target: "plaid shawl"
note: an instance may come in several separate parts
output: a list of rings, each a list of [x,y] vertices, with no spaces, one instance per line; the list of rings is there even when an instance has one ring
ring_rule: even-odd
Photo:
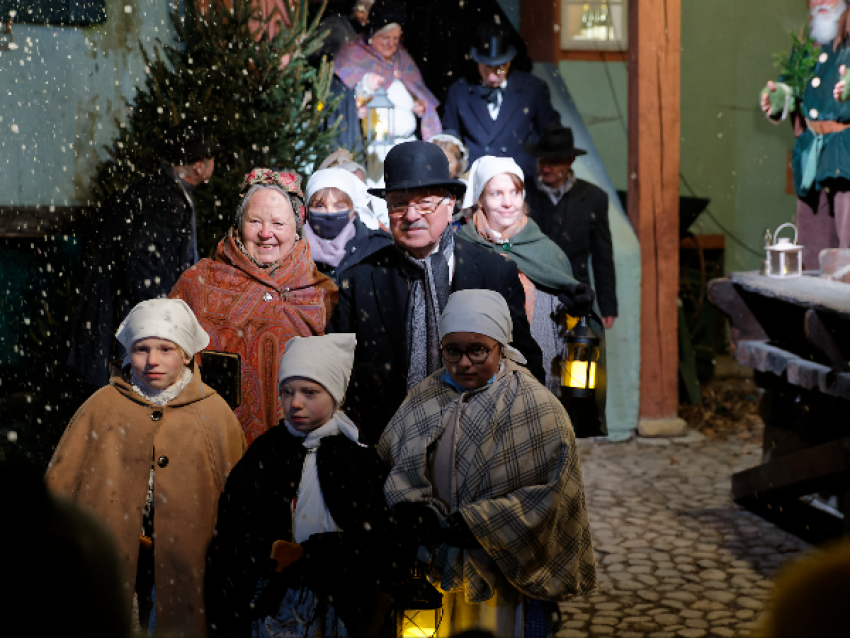
[[[282,415],[278,391],[278,367],[286,343],[294,336],[322,335],[337,300],[337,287],[329,278],[318,272],[306,241],[297,241],[288,255],[273,268],[264,269],[255,265],[238,248],[233,237],[229,236],[220,241],[214,260],[204,259],[183,274],[168,297],[183,299],[193,310],[198,320],[210,336],[210,351],[238,353],[241,358],[241,403],[235,411],[249,444],[267,430],[277,425]]]
[[[384,80],[383,88],[388,89],[395,79],[399,79],[411,95],[425,104],[426,108],[421,125],[423,139],[429,139],[443,130],[435,109],[440,103],[425,84],[416,63],[401,44],[389,63],[361,38],[343,46],[334,58],[334,71],[349,89],[353,89],[368,72],[380,75]]]
[[[578,454],[570,420],[560,402],[524,369],[507,361],[504,371],[486,388],[461,395],[441,380],[445,368],[431,375],[411,391],[387,427],[378,444],[379,455],[392,466],[384,491],[390,507],[402,501],[424,501],[447,516],[443,503],[431,496],[433,490],[426,474],[429,449],[439,439],[449,418],[457,419],[452,511],[459,511],[488,556],[512,585],[531,598],[558,602],[596,589],[596,571]],[[488,582],[481,552],[439,545],[429,575],[445,591],[464,590],[467,602],[482,602],[494,596],[493,582]]]

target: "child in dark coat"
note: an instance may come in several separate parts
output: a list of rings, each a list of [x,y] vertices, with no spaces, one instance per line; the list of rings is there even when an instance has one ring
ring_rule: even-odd
[[[291,339],[281,360],[279,378],[284,420],[258,438],[231,473],[220,501],[216,533],[207,555],[206,602],[210,636],[374,636],[378,634],[389,606],[389,596],[378,591],[382,576],[381,539],[387,538],[388,516],[382,490],[386,474],[375,450],[359,443],[357,428],[340,409],[349,380],[356,342],[353,333]],[[276,541],[288,548],[290,559],[280,561],[270,558]]]

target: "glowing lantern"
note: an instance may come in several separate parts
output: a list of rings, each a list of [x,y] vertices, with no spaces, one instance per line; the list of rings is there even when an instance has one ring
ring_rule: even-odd
[[[595,393],[597,366],[600,356],[600,339],[588,324],[586,317],[581,317],[574,326],[567,334],[565,349],[563,354],[562,393],[565,397],[592,397]]]
[[[394,132],[393,128],[394,114],[394,103],[389,99],[385,88],[378,88],[371,99],[366,105],[369,114],[366,120],[366,131],[368,144],[375,142],[391,147],[394,143]]]

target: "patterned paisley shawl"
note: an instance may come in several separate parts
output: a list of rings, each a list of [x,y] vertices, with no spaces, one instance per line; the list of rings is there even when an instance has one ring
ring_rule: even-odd
[[[209,350],[236,353],[241,356],[241,404],[235,411],[249,444],[261,434],[278,423],[282,415],[277,389],[278,366],[287,342],[294,336],[324,335],[325,328],[337,299],[337,286],[315,268],[307,242],[297,241],[287,257],[274,268],[266,269],[257,267],[240,251],[232,237],[226,237],[220,242],[214,259],[204,259],[184,273],[168,297],[185,300],[210,336]]]

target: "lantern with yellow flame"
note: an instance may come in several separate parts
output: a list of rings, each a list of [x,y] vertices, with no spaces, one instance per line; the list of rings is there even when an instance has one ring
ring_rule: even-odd
[[[567,334],[563,358],[562,384],[561,392],[564,397],[593,397],[595,393],[597,370],[597,364],[600,358],[600,339],[587,322],[587,317],[580,317],[574,324]],[[568,316],[568,328],[570,323]]]

